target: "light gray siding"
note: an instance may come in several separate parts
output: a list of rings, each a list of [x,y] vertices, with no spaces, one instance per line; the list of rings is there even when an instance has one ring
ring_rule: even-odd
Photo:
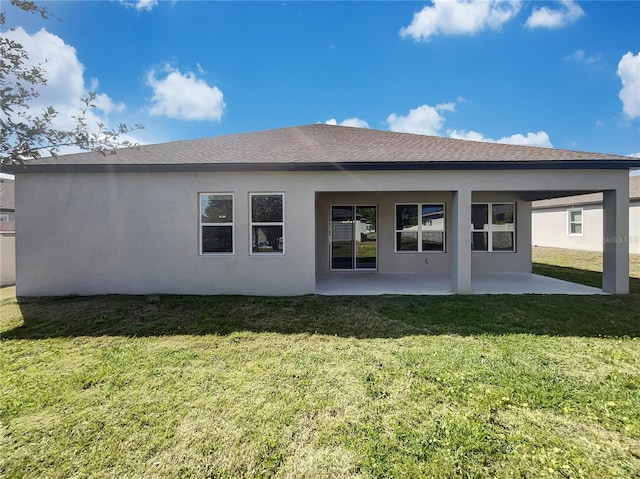
[[[579,205],[571,207],[558,207],[533,210],[532,219],[532,245],[538,246],[562,248],[591,251],[603,251],[603,213],[602,204],[591,204]],[[628,241],[630,253],[640,254],[640,202],[636,201],[630,204],[629,213],[629,236]],[[569,235],[568,230],[568,210],[581,209],[583,213],[583,235]]]

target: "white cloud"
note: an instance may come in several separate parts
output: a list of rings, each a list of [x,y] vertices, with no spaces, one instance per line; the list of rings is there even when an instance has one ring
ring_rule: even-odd
[[[348,126],[352,127],[365,128],[369,128],[369,124],[364,120],[360,119],[356,117],[346,119],[339,123],[337,121],[335,118],[330,119],[325,122],[325,124],[332,125]]]
[[[223,92],[216,86],[209,86],[204,80],[197,78],[195,74],[191,72],[182,73],[176,69],[166,66],[162,77],[157,77],[156,71],[152,70],[147,73],[147,85],[154,89],[149,110],[150,115],[187,120],[211,120],[220,121],[226,105],[223,99]]]
[[[508,137],[503,137],[497,140],[485,137],[480,133],[473,131],[460,130],[462,131],[453,130],[449,132],[449,138],[495,143],[530,146],[553,148],[552,144],[547,133],[543,131],[535,133],[530,132],[525,135],[519,134],[515,134]]]
[[[456,103],[452,102],[447,102],[449,103],[445,103],[437,104],[436,107],[435,107],[437,111],[448,111],[455,112]]]
[[[632,153],[626,156],[628,156],[638,158],[640,158],[640,152],[635,152],[637,153]]]
[[[583,63],[587,65],[592,65],[598,63],[602,58],[602,53],[599,52],[593,55],[587,55],[584,50],[579,49],[572,54],[564,57],[564,60],[570,62]]]
[[[571,61],[580,62],[584,61],[585,55],[585,51],[580,49],[580,50],[575,51],[573,54],[565,56],[564,59],[566,61]]]
[[[496,143],[516,145],[535,146],[539,147],[554,148],[547,133],[543,131],[540,131],[536,133],[529,132],[525,135],[519,134],[515,134],[508,137],[504,137],[497,140]]]
[[[631,120],[640,116],[640,52],[635,55],[629,51],[621,59],[618,65],[617,73],[621,80],[622,84],[622,88],[619,93],[619,97],[623,104],[623,111]]]
[[[461,131],[456,130],[449,131],[449,138],[466,140],[484,142],[492,142],[494,141],[486,138],[480,133],[474,131],[460,130]]]
[[[50,105],[59,113],[53,121],[54,129],[69,130],[76,126],[76,122],[72,117],[79,114],[83,105],[80,98],[87,96],[89,91],[97,91],[98,81],[92,78],[87,86],[84,77],[84,67],[78,58],[75,48],[65,43],[61,38],[42,29],[31,35],[25,32],[21,26],[13,30],[9,30],[3,33],[7,38],[20,43],[29,55],[29,59],[25,62],[25,66],[41,65],[44,70],[44,76],[47,80],[46,85],[35,88],[39,95],[30,104],[30,110],[35,113],[39,113]],[[106,93],[98,93],[95,102],[96,108],[87,112],[87,124],[90,129],[97,128],[98,123],[109,124],[105,116],[112,112],[119,113],[125,109],[124,103],[115,103]]]
[[[582,8],[572,0],[561,0],[562,7],[559,9],[551,9],[548,7],[534,8],[530,16],[526,22],[526,26],[530,28],[560,28],[576,21],[585,14]]]
[[[390,114],[386,120],[389,125],[391,131],[430,135],[439,135],[441,129],[446,120],[440,113],[440,111],[455,111],[455,103],[448,103],[444,104],[440,104],[435,107],[426,104],[410,110],[406,116],[398,115],[395,113]]]
[[[471,35],[483,30],[498,30],[505,23],[511,20],[520,11],[521,5],[520,0],[432,0],[432,6],[426,6],[419,12],[415,14],[410,25],[401,29],[400,34],[403,38],[409,36],[417,41],[428,41],[430,37],[440,34],[452,35],[459,34],[466,34]]]
[[[410,110],[406,116],[393,113],[387,117],[387,122],[391,131],[437,136],[447,136],[451,138],[474,141],[507,144],[553,148],[548,134],[542,130],[536,133],[529,132],[525,135],[519,133],[496,140],[489,138],[478,132],[471,130],[459,130],[451,129],[443,133],[443,127],[446,121],[443,112],[456,112],[456,102],[438,104],[434,107],[426,104]]]
[[[94,102],[93,102],[97,109],[101,110],[107,114],[113,111],[113,112],[120,113],[124,111],[125,107],[125,103],[114,103],[110,97],[103,93],[96,95]],[[96,89],[92,89],[92,91]]]
[[[154,7],[158,5],[158,0],[140,0],[132,1],[120,0],[120,3],[125,6],[134,8],[138,11],[143,11],[141,10],[149,11],[153,9]]]

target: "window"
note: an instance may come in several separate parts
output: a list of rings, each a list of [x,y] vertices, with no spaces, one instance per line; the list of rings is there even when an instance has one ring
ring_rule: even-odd
[[[567,211],[568,215],[568,235],[573,236],[583,236],[583,209],[573,209]]]
[[[445,252],[445,205],[441,203],[419,203],[417,204],[396,204],[396,226],[395,231],[396,235],[396,252]]]
[[[227,193],[200,193],[200,254],[233,253],[233,194]]]
[[[515,252],[515,203],[474,203],[472,206],[471,221],[472,235],[472,242],[471,247],[472,251],[482,251],[497,252],[502,251],[511,252]]]
[[[9,217],[10,216],[2,214],[4,215],[0,215],[0,221],[9,221]]]
[[[267,254],[272,253],[284,254],[284,193],[252,193],[250,196],[250,213],[251,223],[250,227],[251,237],[251,250],[252,254]]]

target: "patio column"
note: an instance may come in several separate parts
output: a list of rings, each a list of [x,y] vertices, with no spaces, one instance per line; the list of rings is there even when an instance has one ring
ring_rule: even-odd
[[[615,294],[627,294],[629,290],[629,206],[628,181],[626,187],[615,190],[608,190],[603,192],[603,267],[602,288],[604,292]]]
[[[471,189],[462,189],[453,192],[452,207],[452,228],[453,232],[452,241],[452,291],[455,293],[471,293],[471,287]]]

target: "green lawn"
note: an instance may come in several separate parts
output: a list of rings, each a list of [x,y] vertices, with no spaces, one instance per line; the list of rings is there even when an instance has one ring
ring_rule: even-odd
[[[384,477],[591,477],[638,477],[640,473],[640,279],[633,279],[629,296],[585,296],[309,297],[283,298],[154,296],[33,299],[15,301],[12,288],[2,289],[0,331],[0,478],[91,478]],[[536,272],[598,285],[599,276],[597,259],[584,266],[581,253],[535,249]]]

